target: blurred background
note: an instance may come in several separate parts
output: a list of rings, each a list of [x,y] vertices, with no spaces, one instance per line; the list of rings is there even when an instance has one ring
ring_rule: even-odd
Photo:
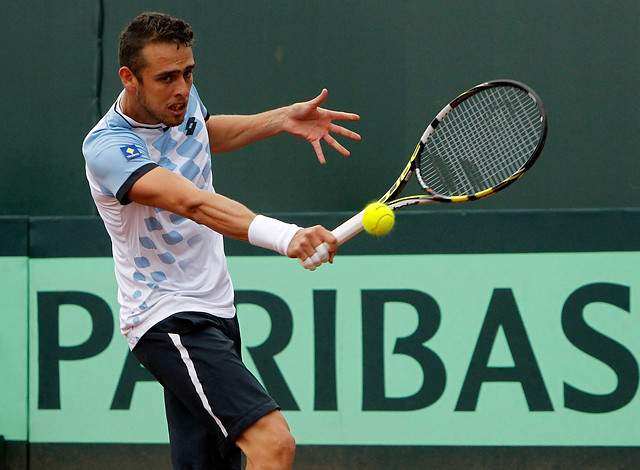
[[[479,82],[509,77],[527,83],[540,94],[549,112],[549,138],[542,158],[522,182],[494,198],[464,206],[464,210],[505,209],[610,208],[639,207],[640,167],[636,162],[640,149],[636,135],[640,112],[640,95],[637,91],[640,3],[631,0],[566,2],[547,0],[433,1],[221,1],[56,1],[2,1],[0,36],[2,40],[3,92],[0,96],[4,132],[0,155],[4,169],[0,177],[0,215],[94,215],[95,211],[85,179],[81,145],[84,137],[117,97],[121,87],[118,76],[117,39],[130,18],[145,10],[162,11],[186,19],[196,29],[196,85],[211,114],[253,113],[313,98],[325,87],[329,89],[328,108],[356,112],[362,121],[347,125],[362,135],[362,142],[341,141],[353,154],[347,160],[326,146],[327,166],[319,165],[309,144],[283,135],[232,153],[216,155],[213,168],[216,189],[260,212],[307,212],[352,211],[384,193],[406,162],[425,126],[448,101]]]
[[[119,95],[117,47],[119,33],[137,13],[159,10],[187,20],[195,29],[196,86],[211,114],[250,114],[313,98],[325,87],[329,90],[326,108],[359,113],[362,121],[345,125],[362,135],[360,143],[337,137],[353,154],[345,159],[325,145],[326,165],[319,164],[309,143],[282,135],[237,151],[213,156],[215,189],[262,213],[287,213],[297,220],[332,227],[386,191],[405,164],[423,130],[441,108],[460,93],[481,82],[504,77],[525,82],[542,97],[549,115],[549,136],[541,158],[521,181],[492,198],[465,205],[436,205],[402,214],[404,227],[382,240],[364,236],[343,248],[346,254],[464,254],[455,261],[472,264],[477,253],[499,254],[501,263],[519,260],[512,277],[493,266],[472,273],[475,287],[500,288],[520,282],[531,297],[523,306],[538,355],[548,360],[545,375],[558,397],[574,371],[597,383],[600,376],[574,358],[581,353],[562,335],[559,298],[592,283],[618,283],[636,302],[625,313],[637,312],[637,229],[640,218],[640,147],[639,143],[640,4],[637,0],[568,2],[548,0],[436,1],[331,0],[213,1],[125,0],[0,0],[0,62],[3,66],[0,121],[2,125],[0,189],[0,303],[5,336],[0,335],[0,376],[6,380],[0,391],[0,469],[167,468],[167,444],[136,445],[119,435],[106,440],[125,444],[65,444],[64,432],[93,430],[94,415],[98,434],[116,431],[111,419],[127,424],[132,415],[94,405],[93,396],[79,388],[92,412],[78,415],[93,422],[88,428],[61,425],[56,415],[36,405],[35,373],[39,371],[36,332],[40,314],[37,294],[60,291],[87,291],[116,304],[110,245],[89,194],[81,148],[83,139]],[[514,413],[508,426],[537,424],[525,432],[505,431],[529,445],[538,436],[550,440],[555,432],[563,437],[549,446],[491,446],[490,435],[477,446],[460,437],[460,445],[398,446],[320,445],[309,437],[296,456],[300,469],[360,468],[629,469],[638,467],[638,399],[622,411],[598,415],[574,414],[557,400],[555,413]],[[444,344],[454,350],[446,361],[450,371],[469,357],[455,348],[473,346],[479,324],[486,309],[482,296],[449,281],[469,268],[410,272],[396,257],[385,256],[385,269],[397,269],[396,286],[435,292],[445,308],[461,299],[464,309],[444,316],[451,321],[461,315],[459,328],[444,333]],[[288,277],[271,276],[282,286],[277,295],[287,299],[315,295],[316,289],[340,288],[340,299],[377,287],[378,258],[359,256],[340,283],[338,267],[298,289],[299,271]],[[240,274],[233,277],[240,289],[256,289],[250,280],[272,266],[267,256],[255,257],[245,271],[239,270],[244,253],[230,240],[227,252]],[[507,426],[493,412],[459,418],[450,405],[441,421],[452,434],[459,429]],[[617,309],[609,319],[612,339],[620,335],[637,357],[637,314],[626,321]],[[120,361],[105,367],[87,366],[91,383],[120,376]],[[116,331],[110,351],[96,355],[98,363],[127,349]],[[631,374],[620,374],[631,386],[630,402],[637,391],[637,362],[632,360]],[[300,334],[312,313],[296,309],[296,334]],[[291,415],[302,429],[313,429],[296,410]],[[162,416],[158,405],[157,415],[143,414],[145,432],[154,427],[148,416]],[[428,431],[441,435],[431,416],[424,424]],[[421,239],[436,226],[445,236]],[[362,313],[342,307],[341,315]],[[523,260],[519,253],[542,253]],[[289,349],[296,361],[301,347]],[[498,401],[497,410],[513,410]],[[75,381],[64,381],[75,392]],[[407,432],[405,420],[397,428]]]

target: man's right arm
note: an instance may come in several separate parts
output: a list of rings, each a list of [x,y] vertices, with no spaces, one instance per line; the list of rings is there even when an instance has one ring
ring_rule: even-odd
[[[270,242],[271,233],[258,234],[251,237],[250,228],[257,215],[241,203],[219,194],[199,189],[191,181],[164,168],[157,167],[140,177],[132,186],[127,194],[128,199],[135,203],[167,210],[197,222],[225,236],[252,243],[267,248],[276,249],[269,243],[255,243],[256,239],[263,239]],[[313,255],[317,246],[326,242],[329,246],[329,262],[333,260],[337,246],[336,238],[321,225],[298,230],[290,241],[284,254],[289,257],[305,260]],[[279,221],[275,221],[264,227],[276,234],[281,223],[283,227],[290,225]],[[259,227],[263,227],[263,224],[254,224],[254,234]],[[276,238],[273,245],[278,245]]]
[[[228,237],[248,241],[248,229],[256,214],[240,203],[218,194],[199,189],[190,181],[164,168],[158,166],[141,177],[134,183],[128,193],[128,199],[136,203],[166,210],[190,219]]]

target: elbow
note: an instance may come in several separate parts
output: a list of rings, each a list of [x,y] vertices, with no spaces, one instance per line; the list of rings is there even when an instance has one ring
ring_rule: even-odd
[[[177,214],[192,220],[198,223],[203,223],[203,216],[204,212],[203,209],[206,204],[208,193],[203,190],[197,190],[186,194],[182,194],[172,207],[168,209]]]

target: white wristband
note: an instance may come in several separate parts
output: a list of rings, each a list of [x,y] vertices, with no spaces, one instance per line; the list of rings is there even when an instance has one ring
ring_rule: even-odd
[[[286,256],[287,250],[294,235],[302,228],[294,224],[289,224],[276,219],[261,215],[257,215],[250,225],[248,232],[249,241],[252,245],[273,250],[281,254]]]

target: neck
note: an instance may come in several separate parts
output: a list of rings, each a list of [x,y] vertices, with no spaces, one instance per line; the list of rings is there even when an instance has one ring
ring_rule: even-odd
[[[144,110],[140,105],[136,97],[131,95],[133,93],[125,89],[123,96],[120,102],[120,106],[123,113],[124,114],[137,122],[141,124],[152,125],[160,124],[160,122],[150,116]]]

